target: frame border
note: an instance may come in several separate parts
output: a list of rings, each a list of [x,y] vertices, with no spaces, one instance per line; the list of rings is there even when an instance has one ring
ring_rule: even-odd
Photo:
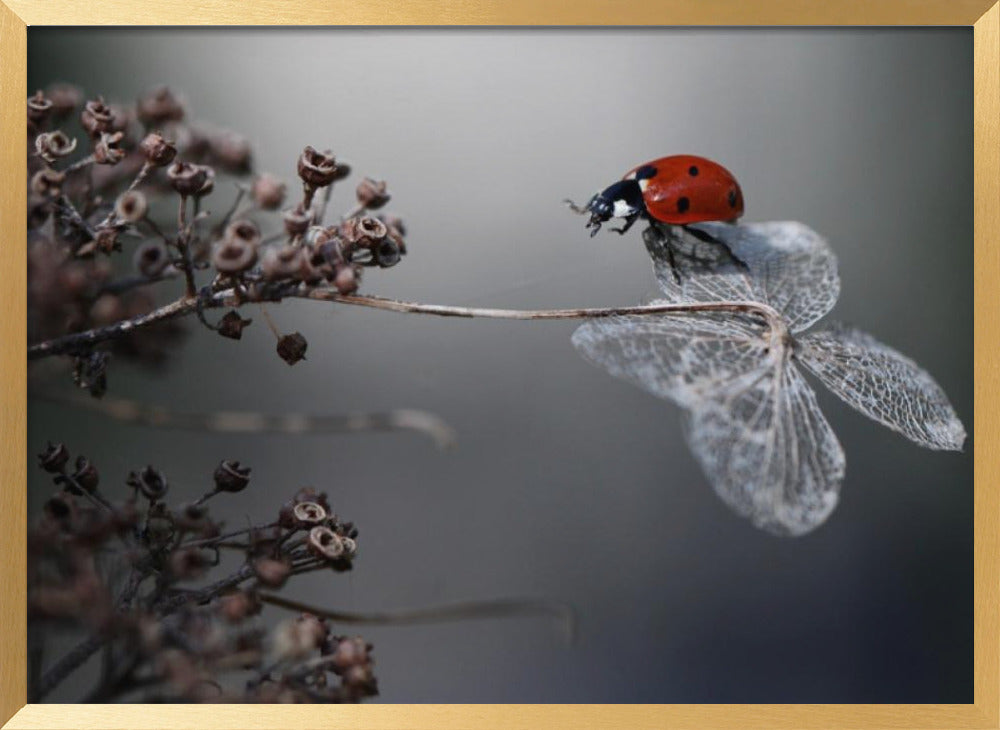
[[[566,25],[589,26],[682,25],[851,25],[954,25],[974,27],[975,320],[974,507],[974,705],[382,705],[338,706],[214,705],[210,711],[195,705],[26,705],[26,645],[19,641],[0,641],[0,720],[5,728],[298,728],[302,730],[347,726],[369,730],[388,728],[588,728],[625,726],[636,729],[670,727],[811,728],[1000,728],[1000,491],[994,486],[1000,479],[1000,372],[1000,350],[992,345],[1000,339],[1000,300],[995,295],[1000,275],[1000,3],[993,0],[832,0],[797,2],[790,0],[657,0],[640,4],[612,4],[602,0],[577,0],[570,6],[557,1],[542,5],[530,0],[480,0],[450,5],[443,0],[370,0],[363,5],[341,0],[255,0],[250,5],[236,0],[157,0],[91,0],[84,5],[72,0],[0,0],[0,179],[0,282],[0,343],[0,443],[0,533],[8,539],[0,552],[0,622],[7,636],[26,636],[26,404],[27,400],[26,301],[25,159],[19,155],[25,144],[27,25]]]

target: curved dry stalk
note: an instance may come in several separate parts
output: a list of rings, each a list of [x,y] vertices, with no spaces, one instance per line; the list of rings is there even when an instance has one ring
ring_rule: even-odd
[[[251,301],[276,301],[286,297],[332,302],[396,312],[447,317],[522,320],[548,320],[587,319],[625,315],[692,314],[710,312],[752,313],[764,317],[773,333],[784,332],[786,328],[780,314],[767,304],[753,301],[727,301],[683,303],[664,303],[624,307],[529,310],[466,307],[409,302],[375,296],[341,295],[335,289],[319,288],[303,292],[297,291],[254,300],[243,297],[237,301],[235,290],[229,289],[217,292],[201,300],[195,297],[182,298],[148,313],[103,327],[70,334],[28,346],[28,360],[34,360],[54,355],[75,353],[142,328],[194,313],[200,308],[211,309],[242,304]]]
[[[320,434],[335,434],[406,430],[427,436],[441,449],[451,448],[456,440],[455,430],[437,415],[426,411],[411,409],[396,409],[383,412],[312,415],[304,413],[272,414],[249,411],[184,412],[107,395],[99,400],[78,395],[67,396],[48,393],[32,393],[33,397],[57,404],[86,409],[121,422],[132,423],[152,427],[221,433]]]
[[[576,640],[576,613],[569,604],[539,599],[501,599],[486,601],[469,601],[419,609],[365,613],[330,610],[267,593],[260,593],[259,597],[262,602],[289,610],[308,613],[339,623],[366,625],[405,625],[448,621],[490,619],[512,617],[545,616],[553,617],[564,632],[569,642]]]

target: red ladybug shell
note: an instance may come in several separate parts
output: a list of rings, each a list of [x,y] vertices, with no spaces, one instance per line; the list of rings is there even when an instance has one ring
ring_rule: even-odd
[[[732,221],[742,216],[744,209],[744,199],[739,184],[729,171],[717,163],[702,157],[691,155],[675,155],[658,159],[637,167],[626,174],[625,179],[638,179],[647,211],[652,218],[665,223],[680,225],[708,221]],[[656,169],[651,177],[646,177],[650,172],[648,168]]]

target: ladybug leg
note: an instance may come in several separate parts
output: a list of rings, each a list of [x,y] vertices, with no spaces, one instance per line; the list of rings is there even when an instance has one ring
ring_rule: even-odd
[[[620,235],[624,235],[632,226],[636,221],[640,217],[638,212],[635,213],[625,218],[625,224],[620,228],[613,228],[609,230],[611,230],[620,234]]]
[[[677,265],[673,248],[668,241],[666,248],[669,262],[673,276],[677,285],[682,286],[682,281],[679,268]]]
[[[650,224],[643,232],[643,239],[650,256],[656,261],[666,260],[670,267],[674,280],[678,286],[682,286],[681,270],[677,263],[671,234],[667,228],[650,220]]]
[[[686,226],[682,226],[685,232],[699,240],[720,247],[726,254],[728,258],[734,265],[743,270],[749,272],[749,266],[734,254],[727,244],[708,233],[702,230]],[[708,263],[717,263],[707,258],[702,261]]]

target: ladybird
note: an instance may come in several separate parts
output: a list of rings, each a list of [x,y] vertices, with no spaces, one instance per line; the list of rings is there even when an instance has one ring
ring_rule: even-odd
[[[598,232],[602,223],[613,217],[622,218],[626,221],[622,227],[613,230],[623,234],[641,217],[667,224],[685,226],[689,224],[710,221],[734,222],[744,213],[744,200],[740,186],[734,176],[720,164],[700,156],[690,155],[675,155],[661,158],[638,166],[628,172],[623,178],[592,197],[585,207],[578,207],[570,201],[566,201],[574,211],[591,216],[587,224],[592,236]]]

